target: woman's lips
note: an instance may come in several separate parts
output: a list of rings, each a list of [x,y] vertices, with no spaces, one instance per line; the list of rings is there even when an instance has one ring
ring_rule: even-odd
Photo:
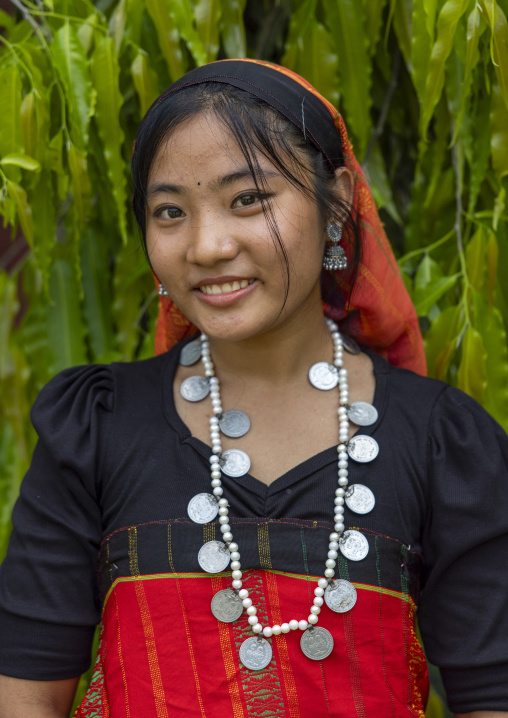
[[[243,279],[238,279],[225,282],[209,283],[202,285],[194,291],[199,300],[211,306],[224,307],[229,306],[249,294],[256,286],[258,282],[256,279],[247,280]]]

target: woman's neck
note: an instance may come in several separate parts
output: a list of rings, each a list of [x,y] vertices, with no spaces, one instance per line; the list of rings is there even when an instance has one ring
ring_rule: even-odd
[[[317,361],[332,361],[332,344],[329,330],[326,324],[321,305],[319,307],[306,312],[306,316],[284,321],[272,330],[243,341],[231,342],[210,339],[211,353],[217,372],[227,380],[244,378],[264,384],[276,383],[279,387],[286,382],[291,383],[295,377],[305,375],[312,364]]]

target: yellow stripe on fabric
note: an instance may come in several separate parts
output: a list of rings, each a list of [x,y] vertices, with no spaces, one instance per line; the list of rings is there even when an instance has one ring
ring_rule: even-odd
[[[125,706],[126,714],[127,718],[130,718],[130,713],[128,692],[127,681],[125,671],[123,658],[121,646],[121,638],[120,619],[118,609],[118,603],[119,602],[115,601],[115,605],[117,622],[117,646],[119,662],[120,664],[125,696]]]
[[[217,619],[217,624],[219,632],[219,638],[231,701],[234,718],[245,718],[246,714],[244,712],[241,697],[240,686],[238,682],[238,677],[233,652],[230,629],[229,625]],[[222,581],[220,577],[212,576],[212,589],[214,594],[222,589]]]
[[[281,625],[282,621],[280,607],[277,583],[276,577],[272,571],[272,567],[269,537],[269,529],[268,524],[263,524],[258,526],[258,543],[261,567],[267,571],[266,576],[268,598],[268,602],[271,609],[272,619],[275,624]],[[300,709],[297,691],[293,673],[291,667],[287,645],[286,636],[283,634],[275,637],[275,639],[280,659],[280,667],[287,694],[289,714],[290,718],[300,718]]]
[[[201,713],[204,718],[206,718],[202,697],[201,690],[192,641],[184,602],[179,581],[177,579],[176,586],[179,599],[183,622],[187,639],[189,652],[196,688],[196,693]],[[170,567],[175,574],[172,552],[172,548],[171,523],[168,523],[168,559]]]
[[[110,596],[114,589],[119,583],[128,582],[141,579],[142,580],[171,579],[180,578],[184,579],[193,578],[211,578],[210,574],[189,572],[190,573],[167,573],[149,574],[133,578],[128,576],[116,578],[104,598],[103,611]],[[370,585],[358,583],[353,583],[356,589],[365,590],[392,596],[408,603],[416,610],[416,605],[412,597],[406,594],[392,590]],[[309,576],[298,574],[290,573],[273,569],[271,573],[308,582],[316,583],[322,577],[318,576]],[[223,572],[213,575],[217,577],[230,577],[230,572]],[[248,570],[243,573],[248,573]]]
[[[150,673],[156,710],[157,714],[157,718],[169,718],[167,711],[165,696],[155,640],[154,630],[147,601],[143,582],[140,578],[137,549],[137,531],[136,527],[129,529],[129,565],[131,572],[135,578],[135,589],[142,622],[146,645]]]

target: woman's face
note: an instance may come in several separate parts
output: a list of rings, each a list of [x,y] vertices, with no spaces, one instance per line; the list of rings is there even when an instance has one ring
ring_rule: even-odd
[[[300,319],[320,305],[320,276],[326,229],[315,203],[303,196],[262,156],[257,157],[267,180],[266,194],[286,250],[291,279],[288,297],[282,312],[285,296],[285,265],[268,227],[260,199],[244,156],[231,135],[216,119],[209,115],[200,115],[177,127],[155,156],[148,179],[146,218],[146,242],[153,270],[181,311],[199,328],[212,338],[235,341],[257,336],[273,330],[291,319]]]

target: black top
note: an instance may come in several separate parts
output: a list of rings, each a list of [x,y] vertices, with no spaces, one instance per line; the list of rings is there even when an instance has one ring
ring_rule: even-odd
[[[77,676],[88,667],[94,626],[100,621],[100,602],[114,577],[128,573],[128,568],[117,562],[115,576],[101,572],[100,543],[126,533],[117,529],[185,517],[189,498],[209,489],[209,447],[191,434],[174,409],[172,384],[180,347],[165,355],[141,362],[79,367],[62,372],[43,389],[32,411],[32,420],[40,438],[13,514],[13,531],[7,557],[0,570],[0,673],[29,679],[54,680]],[[346,526],[359,528],[366,536],[378,535],[405,548],[408,590],[419,605],[419,622],[428,658],[441,668],[451,708],[459,713],[482,709],[508,710],[508,440],[502,429],[475,401],[455,388],[393,367],[372,354],[376,378],[375,405],[380,413],[377,423],[358,432],[376,437],[381,454],[371,464],[350,463],[350,482],[368,485],[377,497],[374,511],[362,517],[345,510]],[[244,567],[258,568],[259,556],[249,548],[251,517],[268,517],[284,535],[284,521],[293,518],[323,528],[309,544],[307,573],[320,575],[332,521],[337,455],[335,445],[298,465],[268,486],[251,476],[222,479],[236,538],[241,546]],[[301,573],[301,558],[290,541],[281,541],[279,554],[272,555],[273,569]],[[370,556],[361,562],[349,562],[350,581],[377,585],[376,566]],[[195,547],[182,535],[176,570],[199,571]],[[400,587],[400,550],[394,555],[399,563],[383,577],[385,588]],[[140,573],[154,569],[147,563]]]

